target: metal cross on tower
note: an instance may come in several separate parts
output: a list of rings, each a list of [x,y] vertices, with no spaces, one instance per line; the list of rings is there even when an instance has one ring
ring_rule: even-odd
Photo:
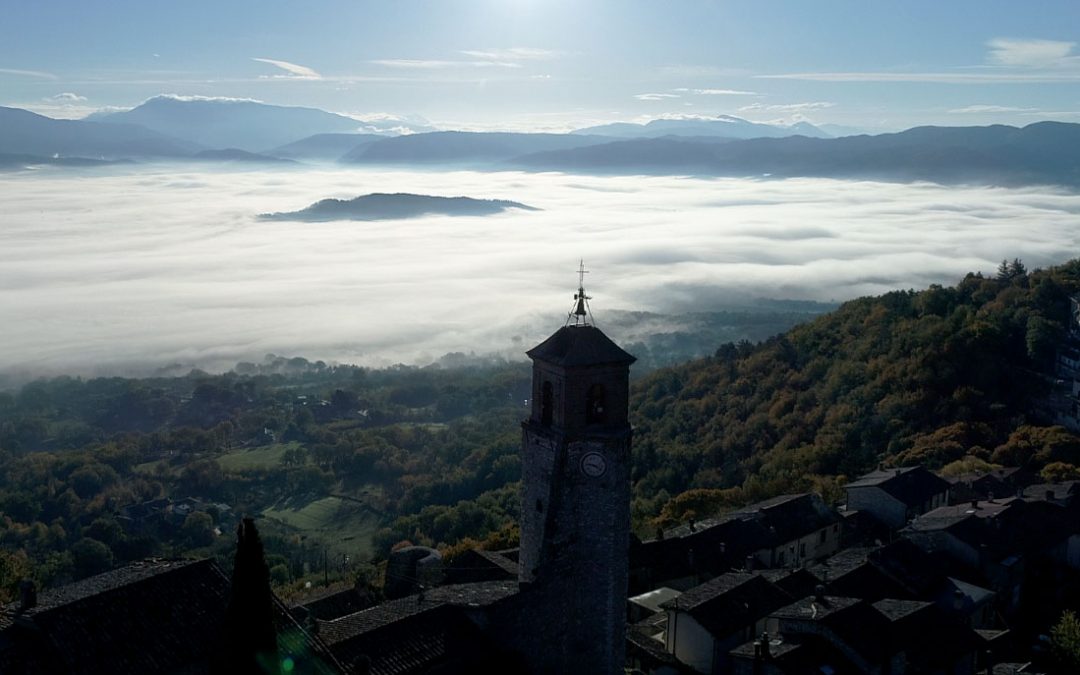
[[[578,273],[579,277],[579,287],[578,291],[574,296],[575,304],[567,319],[566,325],[570,325],[572,319],[575,325],[590,325],[589,320],[590,309],[587,302],[592,298],[586,295],[583,285],[584,275],[590,272],[584,268],[583,258],[580,262]]]

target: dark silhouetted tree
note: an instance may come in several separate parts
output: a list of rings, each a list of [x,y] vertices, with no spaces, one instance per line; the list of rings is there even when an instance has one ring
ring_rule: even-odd
[[[237,530],[237,548],[232,578],[231,595],[226,615],[220,661],[216,665],[215,672],[259,675],[279,673],[276,632],[273,615],[274,610],[269,571],[266,563],[263,545],[253,519],[244,517]]]

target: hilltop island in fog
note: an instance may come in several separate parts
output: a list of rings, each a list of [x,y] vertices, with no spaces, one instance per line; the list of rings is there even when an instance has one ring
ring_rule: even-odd
[[[540,209],[509,200],[476,199],[462,196],[448,197],[402,193],[373,193],[349,200],[323,199],[300,211],[260,214],[260,218],[266,220],[291,220],[313,222],[337,220],[360,220],[364,221],[414,218],[429,215],[466,216],[478,216],[493,215],[512,208],[533,211]]]

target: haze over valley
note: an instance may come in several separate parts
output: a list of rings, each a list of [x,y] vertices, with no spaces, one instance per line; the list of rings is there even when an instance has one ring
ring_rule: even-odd
[[[720,178],[591,176],[556,173],[373,170],[344,167],[251,170],[153,164],[88,170],[52,168],[0,174],[6,210],[0,261],[6,279],[0,294],[0,312],[5,318],[0,367],[6,374],[148,372],[172,364],[216,370],[272,353],[375,365],[430,362],[449,352],[496,353],[512,359],[559,323],[569,309],[578,257],[592,270],[586,280],[598,322],[622,340],[639,338],[646,326],[632,321],[620,326],[617,311],[644,311],[670,315],[760,306],[760,298],[833,302],[882,291],[953,283],[970,270],[992,274],[1002,257],[1020,257],[1032,268],[1071,258],[1077,248],[1080,195],[1056,188],[968,188],[818,179],[758,180]],[[535,207],[482,216],[423,216],[405,220],[300,222],[259,219],[261,213],[297,211],[326,198],[348,200],[375,192],[509,200]],[[669,333],[681,324],[675,319],[648,323],[649,333]]]

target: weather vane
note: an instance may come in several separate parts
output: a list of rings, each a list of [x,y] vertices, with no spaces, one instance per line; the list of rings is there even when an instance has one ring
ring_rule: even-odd
[[[584,275],[590,272],[584,268],[583,258],[580,262],[578,273],[579,279],[579,286],[578,291],[574,296],[575,304],[567,319],[566,325],[570,325],[572,319],[575,325],[589,325],[589,319],[590,309],[587,302],[592,297],[586,295],[583,285]]]

